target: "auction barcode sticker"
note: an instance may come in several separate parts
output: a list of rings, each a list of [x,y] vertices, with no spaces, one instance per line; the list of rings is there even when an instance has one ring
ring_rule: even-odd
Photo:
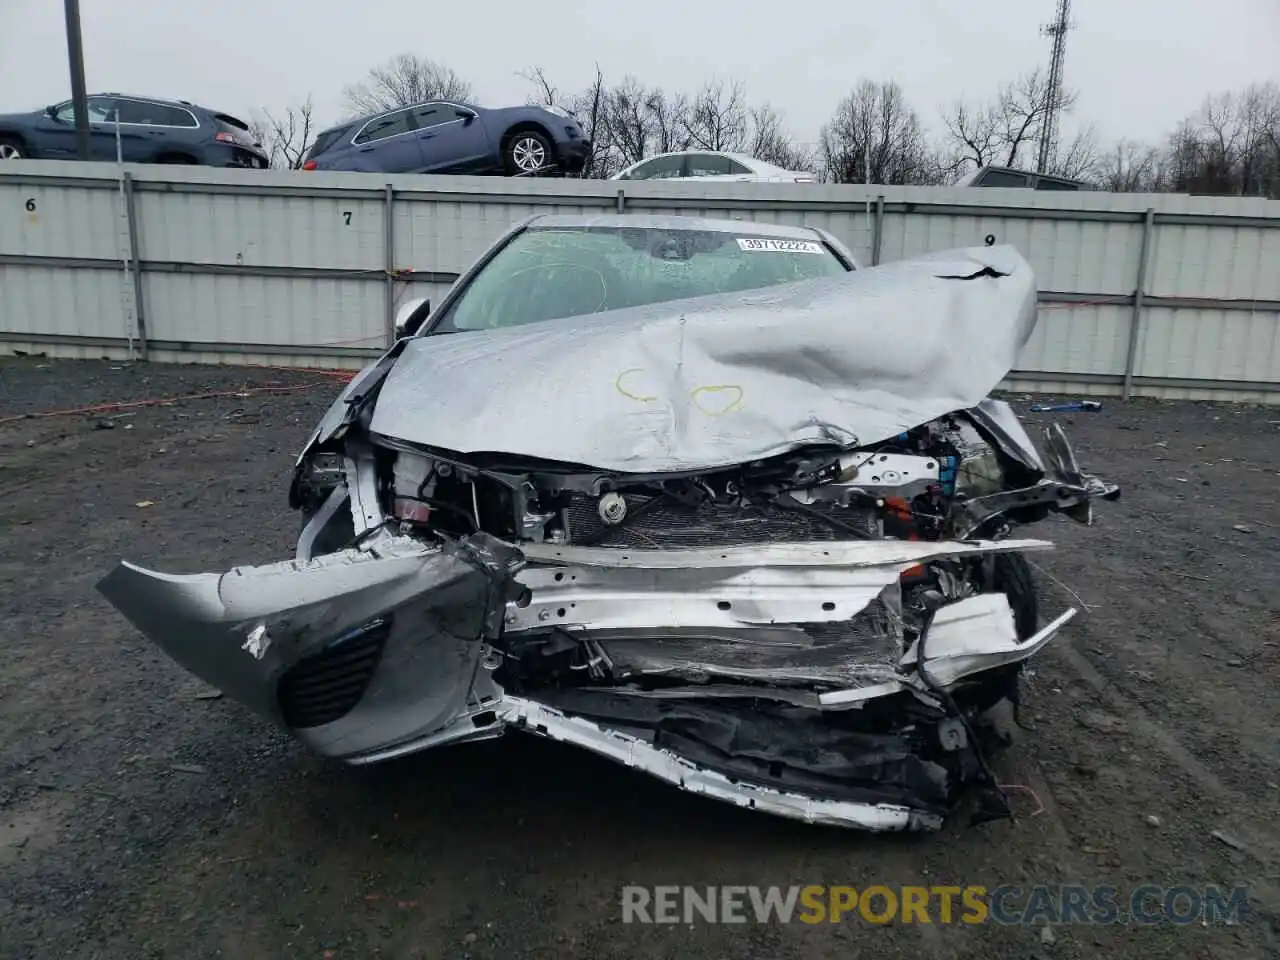
[[[822,245],[816,242],[795,240],[752,238],[738,238],[737,242],[742,251],[761,252],[776,252],[822,254],[823,250]]]

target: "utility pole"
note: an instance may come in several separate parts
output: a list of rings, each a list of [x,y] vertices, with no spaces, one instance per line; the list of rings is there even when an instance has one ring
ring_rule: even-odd
[[[91,160],[90,141],[90,134],[79,9],[78,0],[65,0],[65,13],[68,57],[70,69],[72,97],[74,109],[78,160]]]
[[[1048,85],[1046,93],[1045,116],[1042,124],[1036,173],[1045,173],[1055,153],[1062,102],[1066,35],[1070,28],[1070,0],[1057,0],[1057,9],[1054,22],[1042,27],[1042,33],[1052,39],[1052,47]]]

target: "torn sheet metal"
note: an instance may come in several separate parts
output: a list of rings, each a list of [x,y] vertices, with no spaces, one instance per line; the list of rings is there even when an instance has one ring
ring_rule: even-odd
[[[931,679],[945,689],[963,679],[1005,665],[1026,661],[1039,652],[1078,612],[1072,607],[1025,640],[1019,641],[1013,626],[1012,612],[1003,594],[984,594],[962,600],[941,609],[932,626],[927,639],[927,669]],[[818,705],[824,709],[859,707],[872,700],[907,691],[931,697],[924,685],[911,678],[902,678],[818,694]],[[918,661],[918,643],[913,643],[901,660],[902,667],[914,667]]]
[[[993,593],[969,597],[943,607],[935,614],[926,639],[927,671],[934,683],[947,687],[966,677],[1009,664],[1024,661],[1037,653],[1077,613],[1074,608],[1069,609],[1028,639],[1020,640],[1016,631],[1013,614],[1005,594]],[[901,665],[914,667],[918,660],[918,640],[903,655]]]
[[[408,340],[382,387],[371,422],[373,433],[461,453],[498,452],[628,472],[684,471],[734,465],[820,442],[853,446],[880,441],[946,413],[978,405],[1012,368],[1036,321],[1036,288],[1031,268],[1012,247],[982,247],[918,258],[836,277],[557,320],[521,327]]]
[[[1007,402],[986,397],[982,402],[968,410],[967,414],[990,434],[1005,452],[1033,471],[1044,471],[1044,466],[1038,451],[1019,418]]]
[[[141,631],[183,667],[262,716],[285,727],[318,752],[346,759],[455,730],[466,738],[478,733],[475,726],[460,721],[496,702],[499,693],[487,673],[478,670],[486,638],[497,635],[514,573],[522,562],[518,550],[481,534],[443,549],[408,538],[387,536],[367,550],[347,550],[313,559],[237,568],[222,574],[168,575],[122,562],[99,583],[98,590]]]
[[[1012,615],[1006,604],[1000,605],[1003,594],[988,594],[967,599],[940,610],[933,627],[927,637],[927,672],[934,682],[947,687],[966,677],[1009,664],[1025,661],[1040,651],[1077,612],[1075,608],[1070,608],[1030,637],[1020,642],[1012,628]],[[918,656],[918,642],[905,653],[902,663],[908,666],[916,664]]]

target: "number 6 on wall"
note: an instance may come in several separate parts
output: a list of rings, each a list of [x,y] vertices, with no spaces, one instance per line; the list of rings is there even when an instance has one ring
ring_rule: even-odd
[[[34,212],[37,206],[34,198],[28,198],[25,203],[25,207],[26,211],[30,212]]]

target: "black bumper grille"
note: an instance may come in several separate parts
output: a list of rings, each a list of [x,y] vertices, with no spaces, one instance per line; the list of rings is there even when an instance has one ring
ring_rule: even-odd
[[[364,694],[380,659],[390,628],[389,621],[378,621],[344,635],[319,653],[300,660],[286,671],[279,679],[277,693],[283,719],[288,726],[297,729],[315,727],[336,721],[351,711]]]
[[[627,495],[627,516],[619,526],[607,527],[600,518],[595,498],[579,494],[571,504],[569,512],[570,538],[574,543],[633,549],[651,548],[710,547],[808,541],[828,541],[860,539],[846,527],[856,528],[866,539],[880,536],[878,519],[873,512],[816,502],[806,512],[767,504],[745,506],[709,503],[693,507],[667,497],[651,505],[649,498]],[[828,522],[823,515],[829,515],[833,522]]]

